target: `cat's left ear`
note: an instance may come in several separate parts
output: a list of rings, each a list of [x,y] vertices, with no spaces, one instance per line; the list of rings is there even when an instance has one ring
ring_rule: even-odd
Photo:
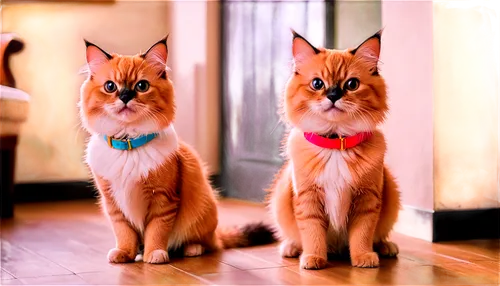
[[[86,56],[87,66],[91,73],[95,73],[100,66],[105,63],[109,61],[112,57],[112,56],[100,48],[96,45],[84,39],[84,40],[86,47]]]
[[[372,65],[374,69],[373,73],[377,74],[377,65],[379,60],[381,47],[381,38],[382,30],[379,30],[377,33],[367,39],[355,49],[350,51],[350,53],[356,56],[361,58],[366,61]]]
[[[292,54],[295,62],[299,62],[303,60],[307,60],[311,58],[313,56],[319,53],[320,53],[320,51],[310,43],[307,40],[292,29],[291,30],[293,36],[292,45]]]
[[[141,55],[145,60],[152,64],[161,64],[165,67],[168,57],[168,48],[167,44],[168,36],[170,35],[168,35],[162,39],[149,48],[148,51]]]

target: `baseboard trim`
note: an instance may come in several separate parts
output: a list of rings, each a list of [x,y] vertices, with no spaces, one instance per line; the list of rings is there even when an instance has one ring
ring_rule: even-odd
[[[437,211],[433,213],[433,242],[449,241],[456,240],[487,239],[500,239],[500,208],[493,208],[491,209],[465,210]]]
[[[439,242],[459,240],[484,239],[500,239],[500,208],[471,210],[457,210],[437,211],[417,209],[410,206],[404,206],[400,212],[398,221],[394,227],[394,231],[406,235],[432,242]]]
[[[45,182],[23,183],[14,184],[14,201],[17,203],[43,202],[54,201],[65,201],[69,200],[92,199],[97,197],[97,192],[92,182],[90,181],[67,181],[63,182]],[[209,177],[210,182],[214,188],[220,188],[220,175],[214,174]]]
[[[427,241],[432,241],[433,237],[433,210],[428,210],[420,209],[405,205],[400,211],[398,220],[394,228],[394,231],[408,236],[418,238]]]
[[[90,181],[66,181],[64,182],[47,182],[25,183],[19,183],[14,186],[14,199],[16,203],[42,202],[87,199],[96,198],[97,193],[93,185]]]

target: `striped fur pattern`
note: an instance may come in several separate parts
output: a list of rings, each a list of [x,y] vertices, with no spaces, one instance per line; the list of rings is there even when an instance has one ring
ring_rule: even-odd
[[[284,119],[293,126],[285,141],[286,162],[269,190],[269,205],[282,241],[279,249],[283,257],[300,257],[300,266],[305,269],[320,269],[326,266],[328,253],[344,254],[348,250],[353,267],[378,267],[379,255],[394,256],[398,254],[398,245],[388,240],[389,234],[397,218],[400,207],[400,195],[394,179],[384,162],[386,147],[384,136],[376,127],[385,119],[388,109],[385,83],[378,71],[378,60],[380,49],[380,32],[366,40],[358,48],[340,51],[314,47],[302,37],[294,32],[293,46],[294,70],[287,84],[283,103]],[[328,149],[316,146],[306,140],[303,133],[312,132],[327,136],[338,134],[347,137],[366,130],[374,133],[369,139],[356,147],[345,150]],[[327,94],[336,88],[338,97],[334,100],[327,98]]]
[[[98,190],[103,211],[110,221],[115,235],[116,246],[107,253],[109,261],[115,263],[134,261],[140,247],[143,252],[143,261],[149,263],[165,263],[169,261],[168,251],[182,249],[185,256],[197,256],[207,251],[269,243],[274,241],[273,233],[267,226],[257,223],[239,227],[219,229],[216,194],[209,183],[205,169],[196,151],[178,138],[173,125],[175,114],[175,102],[173,86],[166,71],[168,51],[166,38],[153,45],[145,54],[126,56],[107,53],[92,43],[87,42],[87,62],[89,73],[81,88],[80,112],[83,126],[92,134],[86,150],[86,162],[90,168]],[[109,148],[102,135],[120,138],[134,137],[156,131],[160,135],[147,144],[136,149],[125,151]],[[125,95],[132,97],[127,101],[119,98]]]

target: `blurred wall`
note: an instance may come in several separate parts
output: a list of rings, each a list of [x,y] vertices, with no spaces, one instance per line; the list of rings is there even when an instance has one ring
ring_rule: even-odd
[[[207,21],[216,17],[218,10],[203,1],[192,2],[146,1],[125,1],[97,3],[73,2],[36,2],[3,4],[2,18],[3,30],[15,32],[25,40],[25,50],[12,58],[13,72],[19,88],[29,93],[32,97],[29,119],[24,126],[20,139],[16,172],[16,182],[84,180],[88,179],[88,172],[82,161],[86,132],[80,128],[76,105],[79,95],[79,88],[84,79],[77,71],[85,64],[85,49],[81,38],[86,38],[108,51],[126,54],[133,54],[143,51],[167,33],[171,33],[169,61],[177,94],[178,113],[176,127],[178,134],[189,143],[200,148],[201,157],[209,164],[211,173],[218,171],[218,131],[217,127],[218,113],[218,84],[207,84],[207,79],[212,80],[218,73],[218,63],[217,38],[212,34],[218,23],[207,25]],[[204,99],[208,105],[199,105],[197,99]],[[196,121],[192,120],[193,114],[200,114]],[[208,32],[212,37],[207,41]]]
[[[366,0],[362,1],[356,0],[340,0],[342,1],[335,1],[334,16],[326,20],[335,22],[335,26],[334,41],[336,49],[343,49],[356,47],[358,45],[366,38],[374,34],[380,29],[382,28],[381,1],[379,0]]]
[[[435,191],[434,210],[481,209],[499,207],[500,197],[498,191],[498,120],[500,85],[500,1],[433,1],[434,23],[434,114],[435,118],[434,145]]]
[[[382,5],[382,23],[384,27],[381,62],[381,73],[387,80],[391,111],[384,129],[388,143],[387,161],[399,181],[404,207],[396,228],[399,232],[429,240],[433,237],[433,212],[445,210],[484,209],[499,207],[498,179],[498,124],[500,73],[499,48],[500,34],[499,1],[397,1],[383,0]]]
[[[384,30],[382,37],[381,63],[380,68],[388,87],[388,93],[390,108],[390,112],[384,128],[388,143],[388,150],[386,161],[397,177],[402,193],[403,204],[422,209],[433,210],[433,204],[433,95],[433,34],[432,1],[383,1],[382,10],[382,15]]]
[[[220,3],[216,1],[170,1],[172,10],[171,14],[172,48],[173,53],[171,57],[173,79],[176,90],[178,103],[178,111],[176,123],[176,129],[182,138],[193,145],[207,163],[210,173],[219,173],[219,154],[220,138],[219,134],[220,108],[219,82],[220,78],[220,52],[219,48],[220,36],[220,26],[219,22],[220,12]]]

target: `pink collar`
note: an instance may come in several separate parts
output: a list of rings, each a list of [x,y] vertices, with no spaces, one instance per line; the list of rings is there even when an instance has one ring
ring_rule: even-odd
[[[370,138],[372,134],[371,132],[362,132],[352,136],[346,137],[341,137],[332,139],[314,133],[308,132],[304,132],[304,136],[306,140],[317,146],[324,148],[333,149],[343,150],[355,147],[356,146]]]

